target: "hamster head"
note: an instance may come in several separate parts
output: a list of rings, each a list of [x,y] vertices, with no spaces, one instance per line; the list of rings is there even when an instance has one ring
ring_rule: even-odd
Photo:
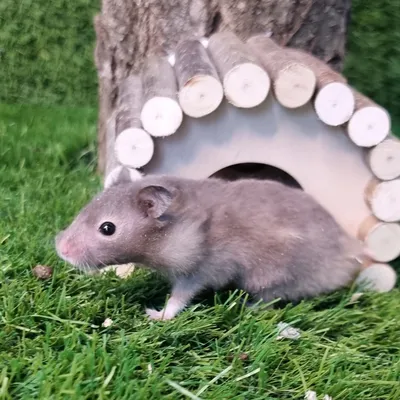
[[[55,245],[58,256],[77,268],[87,272],[95,272],[103,267],[110,265],[132,262],[142,263],[150,251],[157,250],[157,244],[165,235],[165,231],[173,222],[173,217],[167,212],[174,200],[174,192],[161,186],[151,185],[146,186],[141,183],[123,183],[111,187],[94,197],[90,203],[84,207],[69,226],[55,237]]]

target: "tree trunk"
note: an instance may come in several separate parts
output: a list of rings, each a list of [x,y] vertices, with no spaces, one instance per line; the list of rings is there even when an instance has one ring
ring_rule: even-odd
[[[98,171],[104,173],[105,159],[105,136],[107,120],[115,106],[118,96],[118,86],[122,80],[130,74],[139,72],[147,55],[166,55],[174,51],[176,45],[182,39],[206,37],[215,32],[230,30],[245,41],[252,35],[269,32],[278,44],[294,47],[310,52],[328,64],[337,71],[341,71],[343,64],[350,7],[351,0],[103,0],[101,14],[95,17],[96,40],[95,59],[98,72],[99,84],[98,153]]]

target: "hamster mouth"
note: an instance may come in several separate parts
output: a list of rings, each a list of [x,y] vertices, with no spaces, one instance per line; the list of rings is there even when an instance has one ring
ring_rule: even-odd
[[[60,258],[74,268],[85,273],[85,274],[92,275],[96,274],[100,271],[101,267],[93,264],[93,263],[89,261],[87,257],[85,257],[82,259],[78,260],[74,257],[64,254],[57,246],[56,250],[59,257]]]
[[[95,273],[99,272],[100,267],[97,262],[93,262],[94,258],[88,253],[87,249],[83,249],[80,245],[79,241],[70,237],[66,236],[64,232],[62,232],[55,238],[55,246],[57,254],[60,258],[69,264],[76,269],[90,275],[97,274]]]
[[[97,275],[110,266],[118,263],[117,260],[109,260],[105,262],[92,254],[90,249],[81,245],[81,239],[67,235],[63,232],[56,236],[55,245],[57,256],[70,265],[75,269],[87,275]]]
[[[100,268],[89,263],[85,261],[78,261],[74,259],[71,257],[60,254],[59,253],[59,257],[73,267],[73,268],[85,273],[86,274],[90,275],[94,275],[98,273],[100,269]]]
[[[92,261],[94,260],[89,257],[86,257],[82,260],[77,260],[69,256],[64,256],[66,255],[59,254],[60,258],[62,259],[70,265],[75,269],[82,272],[86,275],[96,275],[100,274],[104,270],[111,266],[103,263],[97,263]]]

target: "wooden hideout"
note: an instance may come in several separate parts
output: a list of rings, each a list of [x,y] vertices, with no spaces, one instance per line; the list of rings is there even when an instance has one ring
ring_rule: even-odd
[[[400,141],[391,134],[391,121],[387,111],[351,87],[345,77],[314,56],[301,50],[280,46],[267,35],[255,35],[244,41],[231,32],[223,31],[204,38],[181,40],[171,56],[152,56],[146,59],[140,72],[121,79],[118,89],[118,100],[107,121],[105,187],[119,179],[136,180],[147,174],[169,174],[198,179],[217,176],[229,167],[249,164],[273,167],[291,176],[303,190],[309,193],[327,209],[347,232],[365,242],[371,257],[365,266],[390,263],[400,255]]]

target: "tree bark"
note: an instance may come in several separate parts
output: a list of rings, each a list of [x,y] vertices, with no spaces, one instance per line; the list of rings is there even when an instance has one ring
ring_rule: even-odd
[[[337,71],[341,71],[343,65],[351,0],[162,0],[102,0],[102,11],[95,18],[96,41],[95,58],[99,82],[98,153],[98,169],[102,174],[105,164],[105,143],[106,121],[114,108],[118,97],[118,86],[122,80],[130,74],[139,72],[147,55],[168,55],[182,39],[206,37],[213,33],[228,30],[233,32],[245,41],[252,35],[269,32],[278,44],[297,48],[310,52]]]

